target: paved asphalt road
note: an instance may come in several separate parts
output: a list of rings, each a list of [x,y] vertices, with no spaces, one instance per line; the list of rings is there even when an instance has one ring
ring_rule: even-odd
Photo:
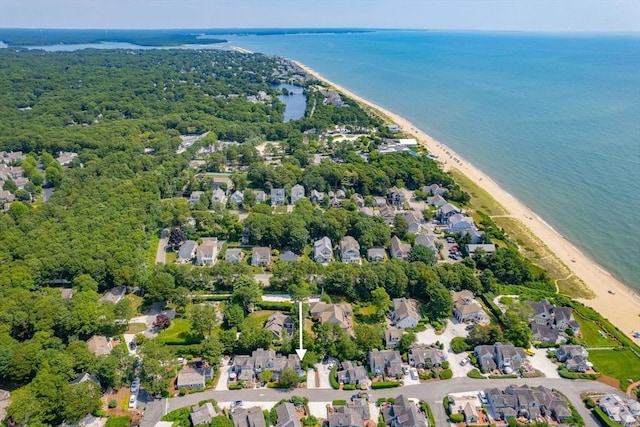
[[[481,380],[466,378],[458,378],[445,381],[437,381],[390,389],[368,391],[376,400],[381,397],[394,397],[403,394],[411,398],[416,398],[427,401],[433,410],[437,426],[448,426],[447,418],[442,403],[444,396],[450,393],[464,392],[496,387],[502,389],[511,384],[537,386],[542,385],[548,388],[555,389],[566,395],[583,417],[587,426],[593,426],[598,425],[580,399],[580,394],[589,391],[616,393],[622,395],[620,391],[597,381],[556,379],[545,378],[494,380]],[[181,407],[194,405],[203,400],[212,398],[220,402],[226,402],[238,399],[256,402],[262,401],[275,402],[295,394],[308,397],[310,401],[330,402],[336,399],[348,399],[355,393],[351,391],[344,391],[320,389],[303,389],[289,390],[267,389],[250,389],[239,391],[218,391],[210,390],[200,393],[175,398],[155,400],[146,404],[141,427],[153,427],[165,413]]]

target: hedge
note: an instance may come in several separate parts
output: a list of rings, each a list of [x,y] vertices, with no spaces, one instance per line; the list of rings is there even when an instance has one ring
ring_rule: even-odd
[[[604,426],[609,427],[620,427],[620,424],[618,424],[612,421],[602,409],[596,406],[596,407],[592,409],[592,413],[594,413],[598,419],[602,422]]]
[[[343,390],[356,390],[356,386],[352,384],[344,384],[343,386]]]
[[[342,399],[332,400],[332,406],[346,406],[347,404],[346,400]]]
[[[518,378],[518,375],[512,374],[510,375],[489,375],[489,379],[513,379]]]
[[[431,409],[428,403],[424,401],[420,401],[421,406],[423,410],[427,416],[429,422],[429,426],[436,426],[435,419],[435,418]]]
[[[453,373],[451,369],[446,369],[442,371],[439,376],[441,380],[444,380],[451,379],[453,375]]]
[[[475,368],[473,369],[467,373],[467,377],[475,379],[486,379],[477,368]]]
[[[231,294],[214,294],[216,295],[198,296],[197,295],[193,297],[193,301],[226,301],[230,299],[231,298]]]
[[[258,301],[255,305],[263,310],[273,310],[286,311],[286,312],[290,311],[292,307],[292,303],[290,302],[267,301]]]
[[[449,416],[451,414],[450,409],[450,400],[448,396],[445,396],[443,399],[443,406],[447,415]]]
[[[339,389],[340,385],[337,380],[337,370],[338,368],[336,364],[331,370],[329,374],[329,377],[330,383],[333,389]]]
[[[233,384],[229,384],[228,389],[231,390],[241,390],[243,388],[241,384],[235,383],[231,383]]]
[[[462,414],[457,413],[455,414],[451,414],[449,417],[450,421],[453,423],[459,423],[464,421],[464,415]]]
[[[375,390],[376,389],[382,389],[398,387],[401,383],[397,381],[383,381],[381,382],[375,382],[371,383],[371,388]]]
[[[562,366],[558,370],[559,375],[563,378],[568,379],[579,379],[594,380],[600,377],[601,373],[588,374],[569,371],[566,367]]]

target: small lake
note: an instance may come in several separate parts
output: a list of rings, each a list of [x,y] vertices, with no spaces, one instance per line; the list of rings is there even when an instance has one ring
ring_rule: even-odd
[[[284,114],[284,122],[287,122],[291,120],[296,120],[304,117],[306,106],[306,98],[301,87],[289,84],[281,84],[274,86],[277,89],[287,89],[289,93],[288,95],[282,95],[278,96],[279,100],[286,104],[286,108]]]

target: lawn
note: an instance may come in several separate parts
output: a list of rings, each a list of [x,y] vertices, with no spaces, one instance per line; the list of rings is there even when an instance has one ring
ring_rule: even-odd
[[[130,323],[126,332],[128,334],[135,334],[142,333],[147,329],[147,325],[144,323]]]
[[[595,369],[605,375],[620,380],[620,388],[625,391],[631,379],[631,382],[640,380],[640,359],[632,352],[626,348],[620,348],[616,350],[589,350],[589,359],[593,364]]]
[[[595,323],[589,320],[576,315],[575,317],[580,326],[580,333],[582,336],[581,340],[586,347],[618,347],[619,345],[614,339]]]
[[[129,425],[131,417],[129,416],[118,416],[116,417],[110,417],[108,418],[106,423],[106,427],[129,427]],[[128,404],[127,407],[128,409]]]
[[[165,344],[172,345],[182,345],[197,344],[201,342],[202,338],[198,335],[191,332],[191,324],[189,320],[184,318],[175,318],[169,327],[161,332],[158,337],[159,341]]]
[[[275,311],[269,310],[260,310],[254,312],[250,314],[244,319],[243,326],[243,330],[252,330],[256,328],[263,328],[263,327],[267,320]]]

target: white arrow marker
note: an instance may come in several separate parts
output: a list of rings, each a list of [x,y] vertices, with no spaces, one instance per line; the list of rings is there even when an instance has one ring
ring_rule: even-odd
[[[300,361],[302,361],[307,351],[307,350],[303,348],[303,329],[304,325],[303,324],[302,301],[299,301],[299,347],[300,348],[296,349],[296,352],[299,357]]]

